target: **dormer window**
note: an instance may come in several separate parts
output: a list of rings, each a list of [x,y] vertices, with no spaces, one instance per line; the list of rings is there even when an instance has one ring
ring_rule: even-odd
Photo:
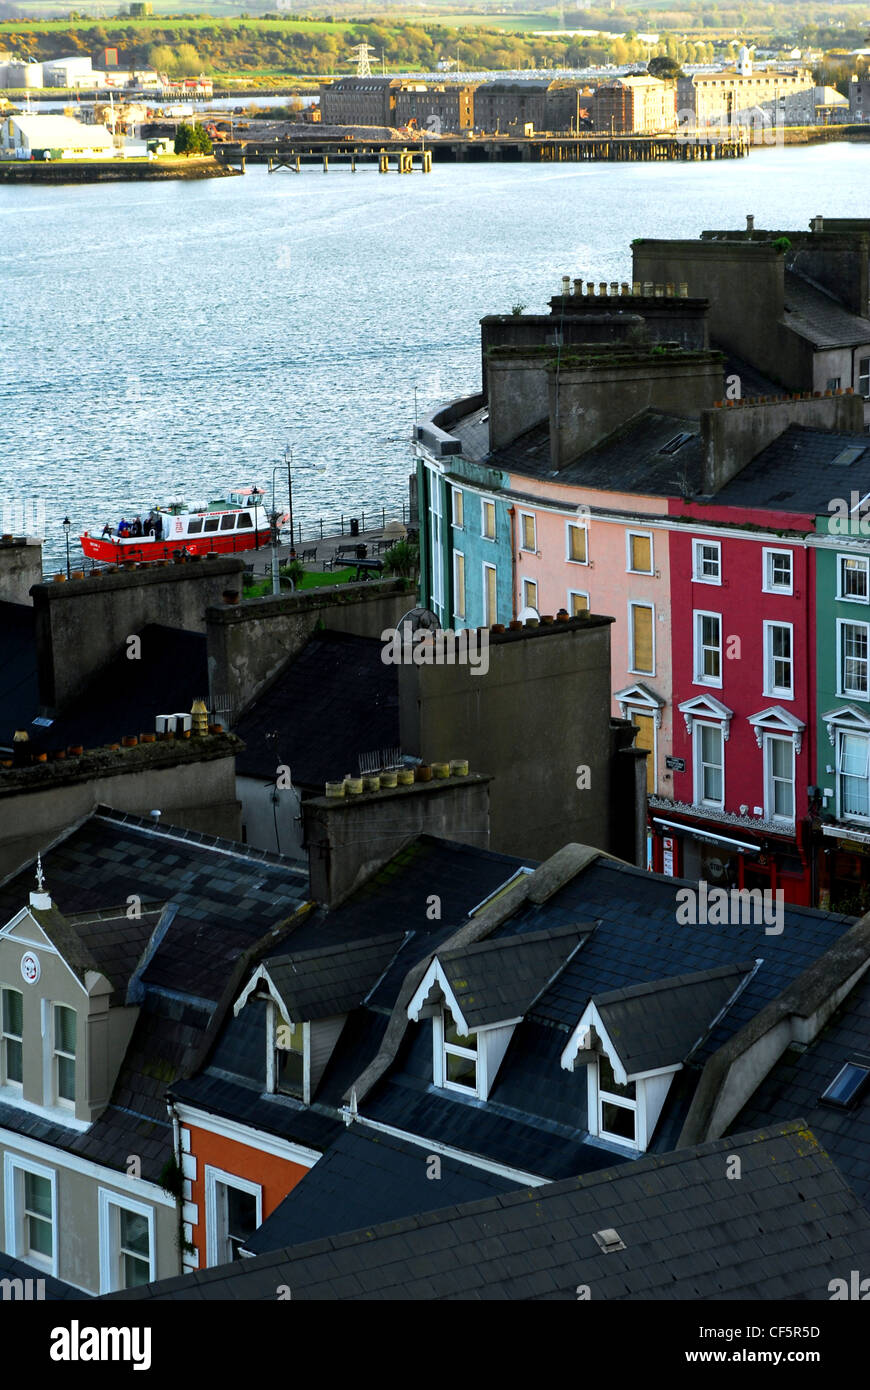
[[[467,1093],[478,1094],[478,1042],[476,1033],[460,1034],[449,1009],[443,1008],[442,1013],[443,1055],[443,1083],[445,1087]]]
[[[76,1024],[77,1020],[75,1011],[63,1005],[55,1005],[53,1011],[54,1042],[53,1055],[53,1079],[55,1104],[65,1108],[74,1108],[76,1097],[76,1078],[75,1073],[76,1051]]]
[[[636,1085],[634,1081],[621,1085],[616,1081],[609,1057],[603,1053],[598,1058],[598,1127],[601,1137],[634,1144],[636,1140],[636,1112],[637,1108]]]
[[[23,1083],[23,997],[20,991],[4,988],[0,997],[0,1086],[11,1086],[20,1091]]]
[[[279,1018],[276,1027],[275,1072],[275,1090],[302,1098],[305,1093],[306,1054],[306,1024],[289,1025]]]

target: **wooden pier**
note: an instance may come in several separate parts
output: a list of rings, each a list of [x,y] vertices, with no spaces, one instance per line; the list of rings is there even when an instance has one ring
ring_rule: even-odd
[[[702,161],[747,157],[751,143],[745,131],[719,139],[714,132],[703,132],[703,136],[673,133],[653,135],[608,135],[589,132],[578,135],[484,136],[473,139],[449,137],[417,142],[356,139],[341,141],[312,138],[238,141],[215,146],[215,157],[226,164],[267,163],[270,173],[285,169],[299,174],[305,166],[319,166],[326,173],[332,164],[356,172],[359,167],[376,166],[381,173],[431,172],[433,163],[514,162],[601,162]]]

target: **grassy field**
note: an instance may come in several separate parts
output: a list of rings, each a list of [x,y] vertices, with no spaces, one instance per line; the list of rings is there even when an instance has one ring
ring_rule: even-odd
[[[351,568],[323,572],[308,571],[304,575],[301,582],[300,588],[305,590],[348,582],[356,574],[356,570]],[[259,581],[254,585],[244,585],[243,598],[253,598],[272,594],[272,580],[270,575],[266,579]],[[290,593],[289,589],[282,585],[281,593]]]

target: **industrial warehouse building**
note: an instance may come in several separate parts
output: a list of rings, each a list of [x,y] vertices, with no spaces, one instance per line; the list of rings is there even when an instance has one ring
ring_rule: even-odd
[[[713,73],[699,73],[678,79],[677,96],[680,123],[695,126],[749,124],[761,118],[771,124],[810,125],[815,122],[815,84],[811,70],[803,68],[781,71],[775,68],[754,69],[748,50],[743,47],[736,68]]]
[[[29,159],[46,157],[63,158],[104,158],[115,154],[112,136],[105,126],[96,125],[87,126],[69,117],[42,115],[8,116],[0,126],[0,153],[7,158]]]
[[[648,75],[623,77],[599,86],[595,92],[592,104],[594,130],[614,134],[653,134],[673,130],[676,123],[675,94],[671,85]]]

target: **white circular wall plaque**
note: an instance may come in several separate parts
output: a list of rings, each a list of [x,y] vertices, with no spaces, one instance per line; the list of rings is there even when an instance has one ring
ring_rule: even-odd
[[[21,974],[24,980],[29,984],[35,984],[39,980],[41,972],[41,967],[38,957],[32,952],[27,951],[21,959]]]

